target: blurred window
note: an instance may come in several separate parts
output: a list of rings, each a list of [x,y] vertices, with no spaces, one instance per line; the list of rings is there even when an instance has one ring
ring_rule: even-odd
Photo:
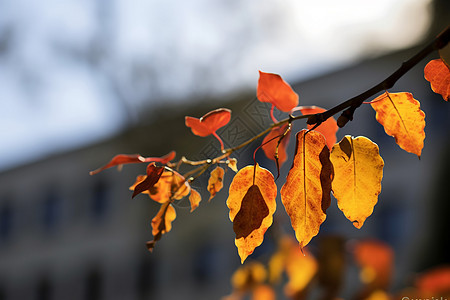
[[[91,208],[93,216],[97,219],[101,219],[102,218],[106,215],[108,208],[109,187],[108,186],[104,181],[98,181],[95,185],[93,191],[93,195],[91,204]]]
[[[11,235],[13,222],[13,209],[10,203],[5,203],[0,206],[0,242],[3,242],[9,239]]]
[[[51,190],[46,194],[43,205],[43,211],[42,220],[44,227],[45,231],[53,231],[57,226],[60,221],[61,212],[62,206],[61,200],[58,196],[55,191]]]

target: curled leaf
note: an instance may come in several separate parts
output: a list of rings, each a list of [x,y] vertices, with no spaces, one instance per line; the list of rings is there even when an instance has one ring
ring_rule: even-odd
[[[394,137],[397,144],[405,151],[416,154],[420,158],[421,152],[424,144],[425,134],[424,130],[425,124],[425,114],[420,108],[420,103],[415,99],[411,93],[401,92],[403,93],[390,93],[386,92],[370,102],[372,107],[376,112],[376,120],[384,127],[386,134]]]
[[[192,132],[196,135],[203,137],[205,137],[214,133],[220,128],[226,125],[230,121],[231,117],[231,110],[224,108],[220,108],[209,112],[200,118],[199,119],[194,117],[186,116],[185,121],[186,126],[191,128]]]
[[[257,92],[257,98],[262,102],[269,102],[280,110],[286,112],[288,112],[298,105],[298,96],[293,90],[288,83],[283,80],[280,75],[271,73],[267,73],[259,71],[260,76],[258,81]]]
[[[237,159],[235,158],[229,158],[227,161],[227,166],[235,172],[237,173],[238,172],[237,165]]]
[[[361,228],[367,217],[371,215],[381,190],[381,183],[383,172],[384,161],[379,154],[378,146],[367,138],[363,137],[354,138],[347,135],[337,144],[333,146],[330,156],[334,169],[334,178],[332,184],[333,193],[337,200],[338,207],[353,224],[357,228]]]
[[[164,203],[172,199],[178,200],[188,195],[190,191],[190,187],[182,175],[175,171],[165,169],[156,184],[147,190],[145,190],[141,193],[148,194],[150,198],[159,203]],[[136,187],[148,177],[145,175],[139,175],[134,183],[129,189],[134,191]]]
[[[262,148],[267,158],[276,161],[275,155],[278,146],[278,163],[280,167],[287,159],[287,154],[286,149],[288,145],[290,137],[290,130],[284,137],[278,145],[278,141],[286,131],[289,125],[285,123],[285,125],[278,127],[272,129],[265,137],[262,142]]]
[[[156,163],[152,163],[147,166],[147,175],[145,179],[135,186],[132,198],[141,193],[152,188],[159,180],[164,170],[164,167],[158,167],[154,164]]]
[[[200,202],[201,202],[201,196],[196,190],[192,189],[191,188],[191,193],[189,197],[189,201],[190,201],[191,208],[190,212],[192,212],[198,207]]]
[[[208,181],[208,188],[207,188],[210,194],[209,202],[215,195],[218,192],[222,189],[223,185],[223,183],[224,169],[220,167],[216,167],[213,171],[211,171],[210,177]]]
[[[441,59],[436,59],[431,61],[425,66],[424,71],[424,76],[426,80],[430,82],[432,91],[441,95],[445,101],[450,101],[450,67]]]
[[[106,169],[117,165],[120,169],[123,164],[133,163],[154,162],[158,162],[162,164],[166,164],[175,158],[176,152],[172,150],[171,152],[161,157],[149,157],[145,158],[139,154],[134,154],[130,155],[122,154],[117,155],[109,162],[104,166],[90,172],[89,174],[92,175],[96,174]]]
[[[324,135],[328,147],[330,150],[336,142],[337,138],[336,139],[336,134],[339,128],[336,121],[334,117],[330,117],[320,125],[316,128],[314,130]],[[320,107],[314,106],[299,106],[297,110],[300,110],[303,115],[316,114],[321,113],[326,111],[326,109]],[[316,125],[311,125],[307,124],[307,130],[312,128]]]
[[[176,212],[173,206],[168,202],[166,202],[161,205],[160,209],[157,214],[152,220],[151,224],[152,228],[152,232],[154,239],[146,243],[149,251],[152,252],[155,245],[157,241],[161,239],[162,235],[170,231],[172,227],[172,223],[176,217]]]
[[[282,202],[291,221],[297,240],[302,248],[307,245],[312,238],[318,234],[320,226],[326,219],[326,210],[330,204],[331,182],[332,178],[333,168],[329,158],[329,151],[323,135],[314,131],[301,130],[296,136],[297,144],[293,164],[281,191],[281,196]]]
[[[234,177],[229,189],[229,196],[227,200],[227,205],[230,210],[229,217],[232,222],[236,221],[240,224],[232,227],[236,231],[236,237],[235,241],[242,264],[254,250],[258,246],[263,242],[265,232],[271,225],[273,221],[273,214],[276,209],[276,203],[275,201],[277,190],[273,175],[268,170],[257,166],[248,166],[241,169]],[[265,204],[261,204],[261,196]],[[256,221],[252,220],[253,217],[259,219]],[[244,222],[248,222],[250,225],[246,226]],[[251,228],[256,226],[260,224],[259,228]],[[255,173],[255,180],[252,179]],[[265,215],[262,220],[260,218]]]

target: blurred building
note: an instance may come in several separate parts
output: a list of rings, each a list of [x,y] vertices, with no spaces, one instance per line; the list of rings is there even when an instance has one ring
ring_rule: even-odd
[[[121,173],[111,169],[90,177],[87,172],[102,165],[117,153],[140,153],[145,156],[160,156],[177,149],[177,157],[204,158],[218,152],[218,145],[213,139],[194,137],[184,125],[184,115],[201,116],[212,108],[227,107],[233,109],[233,119],[221,133],[226,145],[235,145],[261,130],[270,123],[267,106],[255,100],[252,92],[227,99],[206,100],[198,107],[166,108],[150,115],[148,123],[131,128],[115,138],[85,148],[63,153],[0,173],[0,299],[217,299],[230,292],[229,279],[239,260],[234,244],[234,235],[225,202],[227,193],[226,188],[208,204],[204,179],[194,184],[203,193],[203,203],[191,215],[187,199],[177,205],[177,216],[172,229],[157,245],[153,254],[148,253],[144,242],[152,239],[150,221],[159,207],[143,194],[132,200],[129,188],[137,174],[145,173],[145,165],[126,165]],[[421,103],[426,115],[426,140],[421,160],[399,148],[376,121],[371,107],[365,104],[357,110],[354,121],[338,132],[338,141],[346,134],[366,136],[378,144],[385,164],[382,192],[373,214],[361,230],[356,230],[337,208],[334,199],[320,234],[338,234],[350,239],[369,237],[383,240],[389,243],[397,253],[394,289],[409,284],[409,274],[426,267],[444,262],[435,249],[448,242],[448,235],[436,241],[429,233],[432,228],[448,228],[448,219],[435,219],[434,214],[449,194],[439,194],[438,178],[449,166],[448,151],[450,147],[450,121],[448,104],[432,92],[423,77],[424,61],[401,79],[391,91],[410,91]],[[301,105],[316,105],[329,108],[373,86],[390,74],[418,49],[412,49],[365,62],[294,85],[294,89],[299,93]],[[247,151],[236,153],[239,169],[253,162]],[[259,163],[276,173],[275,165],[258,153]],[[280,220],[288,221],[279,201],[277,215]],[[291,166],[288,161],[281,170],[281,180]],[[305,124],[296,121],[294,131],[301,129]],[[232,177],[229,170],[225,180],[225,187]],[[294,146],[291,140],[289,155],[291,160]],[[348,286],[342,293],[346,293],[355,286]],[[271,248],[268,240],[262,247]],[[431,255],[435,261],[426,260]]]

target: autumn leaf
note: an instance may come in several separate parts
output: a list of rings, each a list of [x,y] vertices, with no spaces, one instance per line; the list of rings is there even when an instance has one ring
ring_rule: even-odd
[[[233,224],[236,235],[235,243],[242,263],[254,250],[258,246],[263,242],[265,232],[271,226],[273,219],[273,214],[276,209],[276,204],[275,200],[277,192],[277,188],[272,174],[267,169],[261,168],[258,164],[255,166],[248,166],[241,169],[234,177],[229,189],[229,196],[227,200],[227,205],[230,210],[229,217],[232,222],[237,222],[237,225]]]
[[[292,89],[289,84],[282,79],[280,75],[271,73],[267,73],[259,71],[260,76],[258,81],[257,92],[257,98],[262,102],[269,102],[280,110],[286,112],[288,112],[298,105],[298,96]]]
[[[405,151],[416,154],[420,158],[422,149],[424,144],[423,142],[425,137],[424,126],[425,128],[425,114],[420,108],[420,102],[414,99],[412,93],[390,93],[386,92],[370,102],[372,107],[376,112],[376,119],[384,127],[386,134],[394,137],[397,144]]]
[[[235,158],[229,158],[227,161],[227,166],[235,172],[237,173],[238,172],[237,165],[237,159]]]
[[[251,300],[274,300],[276,299],[276,295],[274,290],[271,286],[264,284],[260,285],[259,285],[252,291],[252,295]]]
[[[292,167],[281,190],[281,196],[282,202],[291,220],[292,227],[295,231],[296,237],[301,247],[306,246],[313,237],[318,234],[320,226],[324,221],[326,217],[326,210],[330,204],[331,183],[333,168],[329,158],[329,151],[323,135],[318,132],[303,130],[296,134],[297,141],[295,155]]]
[[[231,278],[231,283],[233,290],[241,292],[246,292],[261,284],[265,281],[267,276],[267,272],[263,264],[257,261],[253,261],[241,266],[234,272]]]
[[[119,168],[124,164],[134,163],[153,162],[158,162],[162,164],[166,164],[175,158],[176,152],[171,150],[171,152],[161,157],[149,157],[145,158],[139,154],[134,154],[130,155],[122,154],[117,155],[109,162],[104,166],[90,172],[89,174],[92,175],[96,174],[106,169],[114,166],[118,166]]]
[[[424,71],[424,76],[426,80],[430,82],[432,91],[441,95],[445,101],[450,101],[450,70],[448,65],[441,59],[436,59],[431,61],[425,66]]]
[[[445,294],[450,296],[450,266],[441,266],[430,270],[422,274],[420,274],[416,281],[416,285],[419,290],[426,296],[437,295],[435,294],[441,295]]]
[[[192,132],[196,135],[203,137],[213,134],[220,128],[226,125],[230,121],[231,117],[231,110],[224,108],[220,108],[209,112],[200,118],[199,119],[194,117],[186,116],[185,121],[186,126],[191,128]]]
[[[383,168],[384,164],[383,160],[379,154],[378,146],[367,138],[362,136],[355,138],[347,135],[338,144],[334,145],[331,151],[330,158],[334,168],[334,178],[332,184],[332,188],[333,194],[337,200],[338,207],[357,229],[362,227],[367,217],[371,215],[381,190],[381,182],[383,174]]]
[[[135,186],[132,198],[141,193],[152,188],[159,180],[164,170],[164,167],[158,167],[154,164],[156,163],[152,163],[147,166],[147,175],[145,179]]]
[[[305,250],[302,253],[301,249],[297,246],[291,248],[288,254],[286,266],[286,272],[289,280],[285,287],[285,294],[292,299],[298,299],[294,297],[300,294],[305,293],[305,290],[312,280],[317,272],[318,268],[318,264],[316,260],[312,255],[312,254]]]
[[[190,203],[191,207],[190,213],[191,212],[192,212],[198,207],[200,202],[201,202],[201,196],[196,190],[192,189],[191,188],[191,192],[189,198]]]
[[[330,117],[320,125],[316,128],[314,130],[324,135],[328,147],[330,150],[336,142],[337,138],[336,139],[336,134],[339,128],[336,121],[334,117]],[[321,113],[326,111],[326,109],[320,107],[314,106],[300,106],[294,110],[299,110],[304,115],[316,114]],[[311,125],[307,124],[307,129],[312,129],[315,125]]]
[[[172,227],[172,223],[176,217],[176,212],[173,206],[172,206],[169,201],[162,204],[156,216],[152,220],[151,224],[152,228],[152,233],[155,238],[151,241],[147,242],[147,246],[148,250],[152,252],[156,242],[161,239],[162,235],[170,231]]]
[[[210,194],[209,202],[215,195],[218,192],[222,189],[223,185],[223,183],[224,169],[218,166],[212,171],[211,172],[210,177],[208,181],[208,186],[207,188]]]
[[[380,241],[372,240],[368,240],[364,241],[361,241],[356,244],[354,250],[354,255],[355,261],[361,266],[360,279],[373,290],[380,289],[386,289],[389,285],[392,274],[393,256],[394,256],[393,251],[390,246]]]
[[[141,193],[148,194],[150,198],[159,203],[164,203],[172,199],[178,200],[188,195],[190,191],[190,187],[182,175],[177,172],[173,170],[169,170],[165,169],[157,183],[153,185],[150,189],[144,191]],[[133,185],[129,189],[134,191],[137,186],[148,177],[145,175],[139,175]]]
[[[262,142],[262,148],[267,158],[272,159],[270,160],[276,161],[275,155],[278,142],[281,137],[286,131],[289,125],[285,123],[285,125],[278,127],[272,129],[265,137]],[[287,155],[286,150],[290,137],[290,130],[286,135],[281,141],[278,147],[278,164],[281,166],[287,159]]]

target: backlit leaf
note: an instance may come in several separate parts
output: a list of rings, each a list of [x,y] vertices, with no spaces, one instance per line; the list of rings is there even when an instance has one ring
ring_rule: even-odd
[[[263,242],[265,232],[271,225],[273,221],[273,214],[276,209],[276,204],[275,200],[277,192],[277,188],[272,174],[268,170],[257,166],[248,166],[241,169],[234,177],[229,189],[229,196],[227,200],[227,205],[230,210],[229,217],[232,222],[237,221],[239,225],[233,225],[233,229],[237,231],[235,241],[242,264],[254,250],[258,246]],[[254,168],[256,168],[254,184],[253,182]],[[251,228],[251,226],[255,226],[260,223],[259,228]],[[254,216],[250,219],[246,220],[247,216]],[[261,195],[263,200],[265,205],[261,202]],[[243,223],[248,222],[248,227]]]
[[[420,102],[414,99],[412,93],[390,93],[386,92],[370,102],[372,107],[376,112],[376,119],[384,127],[386,134],[394,137],[397,144],[405,151],[416,154],[420,158],[421,153],[424,143],[425,134],[424,130],[425,124],[425,114],[420,108]]]
[[[216,167],[213,171],[211,171],[210,177],[208,181],[208,188],[207,188],[210,194],[210,196],[209,200],[211,200],[216,194],[218,192],[222,189],[223,185],[223,183],[224,169],[220,167]]]
[[[132,197],[133,198],[140,193],[150,189],[151,188],[157,183],[161,176],[164,170],[164,167],[158,167],[154,164],[156,163],[152,163],[147,166],[147,177],[137,185],[135,186],[134,191]]]
[[[122,154],[117,155],[109,162],[104,166],[90,172],[90,176],[96,174],[106,169],[114,166],[118,166],[119,168],[124,164],[133,163],[154,162],[158,162],[162,164],[166,164],[170,161],[174,159],[176,154],[175,151],[171,151],[171,152],[161,157],[148,157],[146,158],[138,154],[134,154],[130,155]]]
[[[377,202],[379,193],[381,192],[381,182],[383,174],[383,168],[384,164],[383,160],[379,154],[379,150],[377,145],[365,137],[360,137],[354,138],[347,135],[338,144],[334,145],[331,151],[330,158],[334,168],[334,178],[332,184],[333,194],[337,200],[338,207],[353,224],[357,228],[361,228],[367,217],[371,215],[374,207]]]
[[[354,257],[356,261],[361,267],[360,277],[363,282],[374,290],[379,289],[386,289],[389,285],[392,274],[393,258],[394,255],[391,247],[384,243],[374,240],[360,241],[355,245],[354,252]]]
[[[164,203],[172,199],[178,200],[188,195],[190,191],[190,187],[182,175],[175,171],[165,169],[157,183],[153,185],[150,189],[144,191],[141,193],[148,194],[150,198],[159,203]],[[148,177],[145,175],[139,175],[136,180],[134,184],[128,189],[135,190],[136,186],[142,182]]]
[[[418,277],[416,281],[416,285],[420,291],[424,293],[429,296],[432,295],[444,295],[442,294],[450,295],[450,266],[441,266],[428,271],[422,274]]]
[[[194,117],[186,116],[185,121],[186,126],[191,128],[192,132],[196,135],[203,137],[207,136],[216,132],[220,128],[226,125],[230,121],[231,117],[231,110],[223,108],[220,108],[209,112],[200,118],[199,119]]]
[[[319,132],[324,135],[328,147],[330,150],[336,142],[336,133],[339,128],[336,121],[334,117],[330,117],[320,125],[316,128],[314,130]],[[314,106],[301,106],[297,108],[300,110],[303,115],[316,114],[321,113],[326,111],[326,109],[320,107]],[[314,127],[314,125],[310,125],[308,124],[306,129],[310,129]]]
[[[265,281],[267,276],[267,272],[265,268],[261,263],[256,261],[252,261],[241,266],[234,272],[231,278],[231,283],[233,290],[237,291],[244,292],[248,291],[252,289],[256,286],[261,284]]]
[[[274,300],[276,299],[276,295],[274,290],[271,286],[264,284],[260,285],[259,285],[252,291],[252,295],[251,300]]]
[[[258,81],[257,92],[257,98],[262,102],[269,102],[280,110],[286,112],[288,112],[298,105],[298,96],[292,89],[289,84],[284,81],[281,76],[276,74],[259,71],[260,76]]]
[[[445,101],[450,101],[450,70],[449,68],[442,59],[436,59],[431,61],[425,66],[424,71],[424,76],[426,80],[430,82],[432,91],[441,95]]]
[[[272,129],[265,137],[262,142],[262,148],[267,158],[276,161],[275,154],[279,139],[278,137],[284,134],[289,124],[285,124],[285,125],[278,127]],[[290,130],[286,135],[281,141],[278,147],[278,162],[280,166],[287,160],[287,155],[286,150],[290,137]]]
[[[237,173],[238,172],[237,165],[237,159],[235,158],[229,158],[227,162],[227,166],[235,172]]]
[[[318,269],[318,265],[316,259],[312,255],[312,254],[304,250],[303,253],[297,244],[296,246],[291,248],[287,256],[286,271],[289,280],[285,287],[285,294],[293,299],[298,299],[295,296],[305,292],[305,290],[316,274]]]
[[[281,196],[282,202],[291,220],[292,227],[295,231],[296,237],[301,247],[306,246],[309,242],[319,231],[320,226],[326,218],[326,210],[330,204],[331,183],[333,168],[329,159],[329,151],[323,135],[318,132],[303,130],[296,134],[296,150],[293,164],[281,191]]]
[[[172,227],[172,223],[176,217],[176,212],[173,206],[172,206],[169,201],[162,204],[156,216],[152,220],[151,224],[152,228],[152,232],[154,239],[146,243],[149,251],[152,252],[155,245],[157,241],[161,239],[162,235],[170,231]]]
[[[201,202],[201,196],[196,190],[192,189],[191,188],[191,192],[189,198],[190,203],[191,207],[190,213],[191,212],[192,212],[198,207],[200,202]]]

